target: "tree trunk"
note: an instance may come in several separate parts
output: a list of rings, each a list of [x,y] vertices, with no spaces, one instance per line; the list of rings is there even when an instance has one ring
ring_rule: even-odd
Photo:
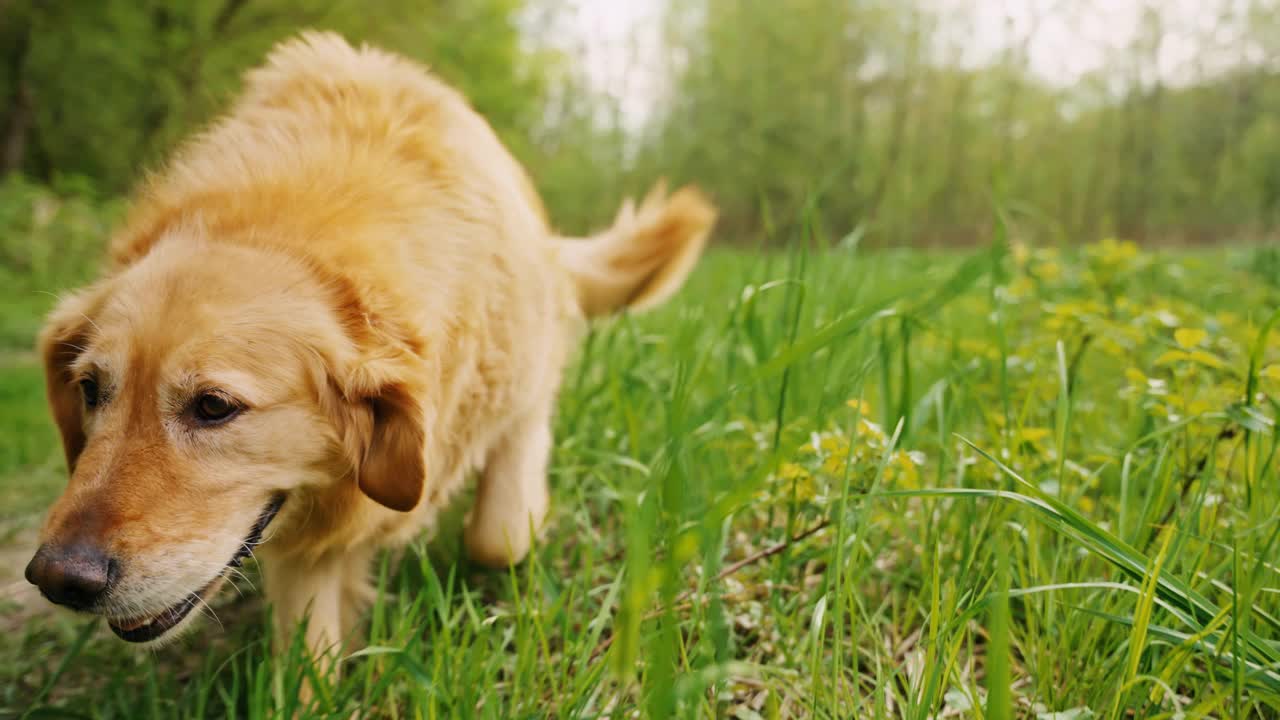
[[[33,119],[33,100],[24,72],[30,41],[30,20],[25,18],[7,59],[10,75],[13,79],[14,87],[9,104],[9,111],[4,120],[2,139],[0,146],[0,176],[5,176],[22,168],[26,152],[27,142]],[[8,10],[8,3],[0,0],[0,15]]]

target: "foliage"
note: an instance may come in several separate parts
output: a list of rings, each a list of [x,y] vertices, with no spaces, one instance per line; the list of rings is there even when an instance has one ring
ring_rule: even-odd
[[[1067,86],[1053,85],[1028,70],[1028,35],[1012,34],[1008,48],[979,66],[964,58],[974,49],[965,32],[967,15],[947,15],[933,2],[807,0],[779,3],[708,0],[699,4],[673,3],[668,40],[680,62],[668,106],[652,126],[640,166],[651,175],[667,171],[708,184],[725,208],[725,226],[738,240],[758,239],[770,224],[788,225],[804,215],[811,196],[822,195],[821,212],[811,219],[836,237],[857,229],[883,244],[965,244],[988,237],[992,204],[1008,208],[1023,230],[1053,244],[1112,233],[1149,241],[1218,241],[1240,236],[1273,236],[1280,215],[1280,77],[1270,65],[1250,59],[1272,54],[1280,6],[1264,0],[1207,2],[1197,16],[1197,34],[1166,28],[1158,6],[1149,3],[1143,31],[1108,58],[1108,68]],[[1224,69],[1195,64],[1169,80],[1160,50],[1168,29],[1173,41],[1202,43],[1204,55],[1232,60]],[[1069,24],[1074,3],[1055,5],[1056,23]],[[1220,49],[1210,37],[1232,36],[1233,47]],[[1248,5],[1251,14],[1245,20],[1235,8]]]
[[[121,215],[122,204],[118,201],[99,201],[85,189],[69,183],[59,192],[28,182],[16,175],[0,181],[0,285],[5,286],[5,300],[0,306],[0,353],[5,349],[30,350],[33,338],[45,312],[52,306],[56,291],[71,289],[91,280],[112,227]]]
[[[599,94],[591,56],[556,45],[575,12],[573,0],[301,0],[164,0],[43,3],[11,0],[0,11],[0,147],[0,173],[16,168],[42,183],[79,175],[104,195],[119,195],[181,139],[207,121],[233,97],[244,69],[260,61],[272,44],[306,26],[331,29],[423,60],[468,94],[535,176],[557,223],[568,232],[585,232],[608,220],[623,193],[640,193],[660,175],[704,184],[721,204],[723,236],[744,245],[793,242],[803,222],[836,239],[846,235],[878,244],[957,245],[980,243],[992,232],[990,209],[999,205],[1019,232],[1056,245],[1110,234],[1152,242],[1274,239],[1280,206],[1280,76],[1263,60],[1279,52],[1280,1],[1210,0],[1197,15],[1194,35],[1176,26],[1172,11],[1150,4],[1132,41],[1107,55],[1107,67],[1069,84],[1054,84],[1028,69],[1031,31],[1009,30],[1005,48],[975,63],[966,30],[976,11],[925,0],[794,0],[784,3],[713,0],[668,4],[660,45],[635,49],[634,72],[651,80],[648,115]],[[1192,44],[1204,58],[1170,74],[1162,48]],[[1071,23],[1072,3],[1055,6],[1061,23]]]
[[[542,94],[541,60],[524,53],[513,17],[520,4],[514,0],[478,0],[460,3],[443,0],[377,0],[373,3],[350,0],[229,0],[45,3],[17,0],[2,11],[13,20],[0,35],[10,63],[0,71],[0,95],[12,98],[23,92],[33,118],[25,139],[26,150],[19,168],[40,179],[69,175],[88,177],[102,192],[119,193],[130,187],[140,169],[160,161],[180,138],[209,120],[233,95],[245,70],[260,62],[273,44],[307,26],[337,30],[354,42],[370,42],[427,63],[449,81],[462,87],[476,106],[507,139],[518,142],[537,110]],[[10,117],[23,109],[16,101],[9,109]],[[0,128],[10,125],[9,118],[0,118]]]

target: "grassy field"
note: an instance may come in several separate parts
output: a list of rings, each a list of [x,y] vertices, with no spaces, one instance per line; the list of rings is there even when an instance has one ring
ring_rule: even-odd
[[[1001,243],[969,255],[844,249],[764,255],[716,250],[673,304],[652,314],[597,325],[565,381],[552,474],[555,505],[547,538],[529,561],[505,574],[480,571],[459,558],[460,508],[435,540],[382,560],[380,601],[369,617],[369,646],[354,651],[304,715],[319,717],[732,717],[907,718],[1280,717],[1280,460],[1276,460],[1280,364],[1280,276],[1275,249],[1146,254],[1125,243],[1104,242],[1071,252]],[[88,266],[32,265],[18,252],[0,320],[0,559],[0,717],[275,717],[295,714],[296,690],[310,670],[293,649],[272,660],[260,598],[247,584],[215,606],[217,617],[175,646],[141,654],[119,642],[99,623],[23,600],[20,575],[41,510],[59,491],[64,475],[29,343],[49,290],[83,278]],[[34,235],[73,220],[96,233],[93,216],[62,207]]]

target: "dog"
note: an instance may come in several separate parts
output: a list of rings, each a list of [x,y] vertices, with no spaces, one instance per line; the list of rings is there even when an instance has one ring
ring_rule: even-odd
[[[262,66],[246,73],[243,93],[224,117],[179,148],[168,164],[146,181],[111,242],[103,278],[59,302],[38,338],[49,402],[64,448],[70,481],[45,520],[26,577],[53,603],[102,616],[117,636],[133,643],[161,643],[180,634],[247,556],[256,556],[282,641],[307,617],[305,641],[315,657],[331,654],[350,639],[375,592],[368,578],[378,549],[399,546],[433,529],[436,517],[473,475],[478,486],[462,539],[472,561],[499,568],[524,559],[549,513],[547,470],[554,405],[563,369],[589,317],[655,306],[678,290],[701,254],[717,213],[694,187],[667,194],[661,185],[636,207],[627,202],[610,228],[583,240],[554,234],[530,178],[461,94],[408,59],[312,31],[275,46]]]

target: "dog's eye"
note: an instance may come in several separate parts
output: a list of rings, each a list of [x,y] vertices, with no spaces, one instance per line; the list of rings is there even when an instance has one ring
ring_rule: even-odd
[[[228,421],[240,412],[241,407],[233,401],[225,396],[212,392],[206,392],[197,398],[192,408],[195,418],[200,424],[209,425],[217,425]]]
[[[93,408],[97,407],[100,401],[100,391],[96,380],[89,378],[84,378],[79,382],[84,404],[87,408]]]

